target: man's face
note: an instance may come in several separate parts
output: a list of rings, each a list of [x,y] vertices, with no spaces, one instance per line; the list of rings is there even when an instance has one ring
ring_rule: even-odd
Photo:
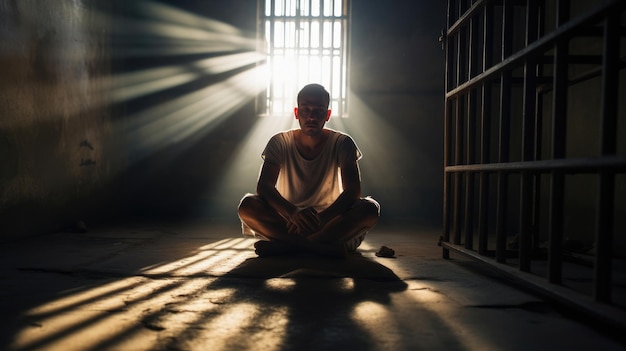
[[[308,135],[316,135],[322,130],[326,122],[329,120],[331,112],[327,107],[328,103],[321,98],[310,96],[303,96],[294,110],[295,115],[298,120],[302,131]]]

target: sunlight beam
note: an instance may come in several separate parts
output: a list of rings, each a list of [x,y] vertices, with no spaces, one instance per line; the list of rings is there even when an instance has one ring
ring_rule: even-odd
[[[264,70],[260,67],[255,67],[220,82],[207,87],[144,110],[130,117],[128,130],[125,134],[133,150],[133,159],[136,161],[168,146],[190,138],[197,134],[205,134],[221,120],[230,115],[251,99],[260,91],[261,87],[253,83],[261,81],[259,76]]]

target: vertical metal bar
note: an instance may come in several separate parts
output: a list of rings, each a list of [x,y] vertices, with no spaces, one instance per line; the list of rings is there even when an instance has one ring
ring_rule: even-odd
[[[568,67],[567,58],[568,54],[569,38],[563,37],[557,40],[554,52],[553,104],[552,121],[552,159],[565,158],[566,133],[567,93]],[[550,222],[548,264],[548,280],[553,283],[562,283],[562,249],[564,213],[564,172],[553,169],[551,176],[550,205]],[[566,23],[569,18],[570,0],[557,0],[557,26]]]
[[[461,243],[460,205],[461,207],[461,181],[462,173],[458,172],[454,173],[453,193],[453,216],[452,220],[453,236],[453,243],[457,245]],[[462,123],[463,109],[463,102],[460,97],[455,100],[456,104],[454,113],[455,125],[454,150],[454,164],[458,165],[462,163],[463,129]],[[459,57],[459,53],[457,53],[457,60]]]
[[[319,61],[322,72],[324,69],[322,65],[323,59],[324,44],[323,40],[324,32],[324,25],[325,19],[323,16],[323,0],[320,0],[319,5],[318,14],[316,18],[318,24],[317,28],[317,32],[311,34],[317,36],[318,48],[316,57]],[[309,76],[309,79],[318,80],[323,85],[322,76],[318,76],[314,77]],[[312,59],[315,55],[311,54],[309,59]],[[322,75],[323,73],[318,73]]]
[[[540,174],[535,174],[533,178],[534,187],[533,192],[534,199],[533,200],[534,205],[533,222],[533,250],[539,250],[540,236],[539,230],[542,206],[541,195],[542,183]],[[542,88],[538,88],[536,97],[537,99],[536,108],[534,152],[534,160],[540,160],[542,156],[543,119],[543,115],[544,93]],[[538,4],[538,22],[537,26],[538,38],[543,36],[545,29],[545,0],[540,0]],[[539,64],[536,69],[537,73],[537,77],[544,77],[544,69],[543,64]]]
[[[450,48],[450,39],[447,34],[452,22],[452,9],[454,5],[454,0],[448,0],[447,17],[447,27],[442,38],[445,51],[445,89],[446,93],[450,91],[451,81],[450,67],[452,58]],[[449,192],[451,180],[451,173],[444,170],[443,195],[443,228],[442,239],[445,243],[450,241],[450,199]],[[450,122],[451,98],[446,98],[444,106],[444,143],[443,158],[444,168],[449,165],[451,132]],[[443,248],[442,253],[442,258],[449,259],[449,249]]]
[[[464,174],[458,172],[454,174],[453,215],[453,243],[457,245],[461,244],[461,200],[462,178]],[[458,165],[463,163],[463,130],[463,126],[464,106],[462,97],[458,97],[456,100],[455,119],[454,164]],[[456,70],[456,86],[460,85],[464,81],[465,75],[465,65],[463,64],[466,60],[466,46],[465,29],[461,28],[457,33]],[[462,16],[463,0],[458,2],[458,16]]]
[[[287,0],[282,2],[282,17],[280,21],[283,27],[282,43],[283,53],[283,58],[287,58],[286,54],[288,50],[287,41],[287,15],[286,17],[287,9]],[[287,96],[289,96],[287,82],[287,80],[283,80],[282,85],[282,100],[281,113],[284,113],[289,110],[287,105],[291,103],[291,101],[287,101]]]
[[[511,78],[512,74],[510,70],[506,70],[501,73],[500,99],[499,148],[499,162],[504,163],[509,162],[509,145],[511,98],[512,90]],[[508,184],[508,175],[502,172],[498,173],[496,240],[496,261],[502,263],[506,261],[507,226],[508,196],[507,198]],[[513,5],[509,2],[503,0],[502,7],[503,24],[502,33],[502,62],[510,55],[512,50],[513,18]]]
[[[265,1],[269,1],[267,0],[263,1],[257,1],[257,9],[256,28],[257,37],[256,51],[262,53],[266,51],[266,50],[263,44],[265,41],[265,18],[264,9]],[[257,115],[263,114],[267,114],[267,103],[266,96],[267,93],[265,89],[262,89],[255,97],[255,111]],[[258,60],[256,64],[257,67],[261,66],[264,63]],[[263,60],[266,64],[267,59]]]
[[[534,149],[533,151],[535,126],[534,126],[536,107],[536,58],[533,56],[528,56],[525,61],[524,74],[524,85],[523,98],[524,102],[522,122],[522,161],[529,161],[533,159]],[[519,267],[521,271],[530,271],[531,255],[532,223],[531,219],[532,213],[532,179],[533,175],[526,172],[521,172],[520,197],[520,219],[519,242]],[[528,0],[526,11],[526,44],[527,46],[537,39],[537,0]]]
[[[466,160],[467,164],[471,164],[475,162],[476,118],[477,93],[476,89],[471,89],[468,93],[467,122],[466,145]],[[474,205],[474,172],[468,172],[466,176],[465,211],[464,224],[465,241],[465,248],[473,249],[473,237],[474,215],[473,211]],[[478,47],[479,21],[475,14],[470,20],[469,30],[468,61],[468,80],[477,74],[478,66],[478,55],[477,51]]]
[[[450,192],[452,180],[452,173],[444,171],[443,198],[444,196],[443,211],[443,233],[442,240],[445,242],[450,242],[451,230],[451,203]],[[444,168],[449,165],[451,133],[451,114],[453,99],[446,99],[445,103],[444,120]],[[442,258],[447,259],[449,258],[449,250],[443,247]]]
[[[300,58],[301,54],[301,46],[302,44],[300,39],[303,29],[302,29],[305,24],[303,23],[299,0],[293,0],[295,3],[295,7],[296,11],[294,19],[295,25],[295,29],[294,33],[295,37],[295,52],[296,74],[296,82],[299,82],[301,78],[300,74],[301,70],[300,68],[302,65]],[[296,92],[299,87],[297,83],[295,87]],[[329,89],[332,87],[328,87]]]
[[[349,113],[347,109],[349,96],[348,91],[348,83],[350,80],[350,66],[348,63],[348,59],[351,55],[351,40],[347,39],[351,37],[352,15],[352,0],[344,0],[344,14],[345,18],[344,23],[344,47],[343,45],[344,54],[342,60],[342,91],[340,97],[342,100],[342,116]]]
[[[481,137],[480,163],[485,164],[490,162],[491,135],[490,131],[491,127],[491,98],[492,90],[490,81],[486,81],[482,83],[481,104]],[[489,206],[488,202],[489,198],[489,174],[485,172],[481,172],[479,178],[479,199],[478,230],[479,234],[478,253],[486,256],[488,248],[488,222]],[[491,66],[492,62],[493,39],[491,35],[493,26],[493,7],[489,4],[485,4],[483,10],[483,57],[482,68],[483,72]]]
[[[274,40],[276,33],[276,19],[274,11],[276,5],[274,0],[268,0],[271,1],[270,5],[269,22],[268,26],[265,28],[269,28],[269,46],[267,55],[270,59],[269,67],[270,73],[270,77],[274,77],[274,71],[276,63],[274,56],[275,51],[274,44]],[[268,112],[270,115],[274,114],[275,103],[276,97],[276,89],[274,89],[274,82],[270,80],[269,86],[269,90],[268,94],[269,96],[267,101],[268,105]]]
[[[616,153],[617,145],[616,137],[618,106],[620,45],[619,28],[619,11],[607,12],[604,27],[604,50],[603,54],[601,131],[600,139],[601,143],[601,156],[608,156]],[[612,238],[614,227],[614,204],[615,176],[613,171],[600,169],[599,178],[599,189],[596,242],[596,256],[594,276],[594,298],[599,301],[610,302],[611,298]]]

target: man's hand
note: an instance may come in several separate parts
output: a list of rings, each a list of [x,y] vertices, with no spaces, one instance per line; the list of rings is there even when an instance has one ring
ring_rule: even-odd
[[[288,232],[291,234],[295,234],[303,236],[310,234],[320,227],[321,222],[320,218],[316,210],[311,207],[307,207],[309,208],[300,209],[295,212],[289,219],[287,225]]]

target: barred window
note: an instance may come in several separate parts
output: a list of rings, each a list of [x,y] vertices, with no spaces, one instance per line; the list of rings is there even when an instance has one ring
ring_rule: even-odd
[[[260,39],[264,46],[262,49],[267,56],[267,89],[259,98],[257,106],[258,113],[262,115],[290,115],[296,103],[297,92],[307,83],[318,83],[324,85],[331,95],[330,108],[334,116],[347,116],[346,102],[347,94],[347,75],[348,49],[347,34],[349,15],[349,0],[259,0],[260,28]]]

